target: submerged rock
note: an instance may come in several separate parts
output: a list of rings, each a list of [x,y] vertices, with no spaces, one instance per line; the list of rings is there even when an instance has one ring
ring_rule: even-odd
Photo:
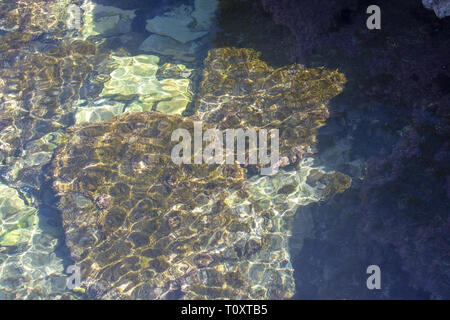
[[[143,51],[157,53],[165,56],[169,56],[176,60],[192,62],[196,59],[197,52],[201,46],[202,41],[198,40],[210,32],[218,5],[218,0],[195,0],[195,9],[190,6],[182,5],[160,16],[147,20],[146,30],[153,33],[141,45],[139,49]]]
[[[427,8],[430,9],[434,10],[435,13],[437,17],[442,18],[447,17],[445,16],[450,16],[450,1],[448,0],[422,0],[423,5]]]
[[[190,89],[190,80],[185,78],[175,79],[170,78],[164,79],[157,78],[157,72],[159,68],[159,57],[150,55],[141,55],[130,57],[123,57],[111,56],[112,61],[111,64],[113,70],[110,75],[110,79],[104,84],[104,88],[100,95],[102,97],[111,97],[120,101],[130,101],[136,98],[143,110],[155,110],[169,114],[180,114],[184,111],[191,99],[192,95]]]
[[[193,134],[193,120],[151,112],[124,114],[110,121],[74,127],[64,141],[54,162],[55,188],[59,193],[67,244],[82,273],[82,284],[90,298],[115,299],[161,299],[165,298],[206,299],[275,299],[292,297],[295,289],[289,250],[290,222],[298,206],[324,199],[331,195],[326,180],[315,188],[305,183],[311,170],[310,163],[304,162],[297,171],[289,172],[282,171],[271,177],[254,177],[244,183],[245,172],[239,165],[175,165],[171,159],[171,151],[176,142],[170,141],[173,130],[183,128]],[[341,191],[349,186],[339,188],[335,185],[332,189]]]
[[[149,111],[119,115],[112,120],[95,123],[87,123],[74,127],[65,135],[53,164],[54,188],[59,193],[67,244],[82,273],[82,283],[88,297],[110,299],[122,298],[151,299],[175,298],[196,299],[275,299],[292,297],[295,289],[289,250],[290,222],[298,206],[332,197],[350,187],[351,179],[342,174],[321,172],[314,186],[307,183],[312,169],[310,160],[303,159],[295,172],[281,171],[270,177],[254,177],[245,182],[246,172],[240,165],[175,165],[171,158],[172,148],[178,143],[170,140],[175,129],[186,129],[193,135],[193,119]],[[267,127],[271,125],[282,132],[283,150],[309,145],[315,141],[316,130],[326,121],[327,113],[326,102],[341,91],[345,79],[341,74],[320,69],[305,69],[300,66],[273,69],[260,60],[257,52],[244,49],[218,49],[212,51],[206,61],[205,77],[197,106],[197,116],[207,121],[206,127],[233,128]],[[155,91],[156,74],[183,76],[188,70],[182,66],[166,65],[159,70],[157,58],[152,56],[114,57],[118,66],[105,86],[102,96],[131,100],[142,94],[152,100],[160,94]],[[143,111],[142,106],[136,99],[124,110]],[[178,87],[177,79],[165,79],[165,90]],[[306,152],[294,154],[302,159]],[[298,131],[287,131],[290,125]]]
[[[93,122],[104,121],[109,120],[118,115],[123,113],[125,108],[125,104],[115,101],[110,101],[112,102],[107,102],[103,104],[94,106],[82,106],[78,107],[75,116],[75,124],[79,124],[87,122]]]
[[[152,19],[147,20],[146,29],[150,32],[161,35],[170,37],[171,38],[182,43],[186,43],[200,38],[209,33],[209,26],[202,26],[199,31],[191,27],[194,24],[195,20],[192,16],[193,12],[193,7],[182,5],[169,12],[168,12],[161,16],[158,16]],[[198,10],[197,13],[201,14]],[[201,21],[205,23],[205,20]]]
[[[280,156],[289,158],[290,163],[294,163],[310,153],[316,142],[316,134],[318,129],[324,125],[329,115],[327,105],[330,100],[341,92],[346,81],[345,76],[337,71],[329,71],[322,68],[308,69],[296,64],[276,69],[272,68],[260,59],[260,53],[251,49],[221,48],[210,51],[205,63],[205,69],[198,99],[196,102],[197,116],[221,129],[244,128],[261,128],[280,129]]]
[[[52,135],[72,123],[72,113],[75,109],[73,102],[79,98],[79,92],[93,68],[92,59],[96,52],[95,46],[85,41],[74,41],[68,44],[62,44],[58,46],[49,46],[41,52],[31,53],[15,52],[17,55],[12,64],[0,69],[0,157],[2,170],[6,179],[11,182],[17,182],[21,184],[36,187],[40,184],[38,180],[43,165],[50,161],[56,141]]]
[[[28,242],[31,238],[33,229],[36,225],[37,221],[37,210],[34,208],[29,206],[19,197],[19,193],[14,189],[0,183],[0,246],[8,247],[17,246]]]
[[[139,50],[160,54],[166,56],[171,56],[173,59],[191,62],[195,60],[195,54],[197,46],[194,42],[184,44],[173,39],[168,37],[155,34],[153,34],[144,41],[139,48]]]
[[[196,22],[196,28],[200,30],[209,30],[211,26],[216,12],[218,8],[219,0],[195,0],[195,9],[192,15]]]
[[[171,134],[175,129],[182,128],[193,130],[193,120],[152,112],[121,115],[113,121],[76,126],[65,140],[54,162],[55,186],[61,197],[60,205],[68,246],[81,268],[83,283],[91,297],[104,298],[162,298],[179,290],[189,297],[204,298],[208,297],[227,298],[248,297],[250,284],[240,266],[241,256],[232,255],[234,243],[250,241],[251,221],[241,220],[223,201],[230,190],[239,190],[244,178],[244,172],[239,166],[175,165],[171,160],[171,149],[177,143],[171,142]],[[79,201],[80,196],[91,201]],[[211,286],[205,286],[206,276]]]

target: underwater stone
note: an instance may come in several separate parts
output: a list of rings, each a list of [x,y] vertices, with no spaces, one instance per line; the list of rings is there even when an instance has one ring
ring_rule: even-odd
[[[205,30],[209,30],[210,28],[216,12],[218,8],[218,0],[196,0],[194,5],[195,9],[193,13],[192,12],[192,17],[195,18],[197,24],[195,29]]]
[[[171,149],[177,142],[170,141],[173,130],[184,128],[193,134],[193,119],[153,112],[142,112],[121,115],[110,121],[83,124],[72,128],[64,138],[53,164],[55,181],[54,186],[60,197],[59,207],[62,213],[67,245],[81,270],[84,288],[88,297],[108,299],[165,299],[177,290],[183,299],[275,299],[292,297],[295,289],[288,242],[290,237],[289,222],[298,206],[324,199],[325,184],[314,188],[305,183],[312,168],[306,158],[297,171],[288,172],[282,171],[271,177],[253,177],[244,184],[245,170],[237,165],[175,165],[171,160]]]
[[[60,205],[68,246],[80,267],[88,294],[101,286],[106,287],[102,298],[162,298],[176,286],[190,296],[207,297],[208,293],[199,277],[202,272],[208,270],[214,271],[217,266],[229,260],[228,269],[215,280],[219,282],[217,294],[222,297],[246,297],[248,283],[238,287],[226,280],[227,276],[240,271],[238,258],[227,258],[221,254],[239,240],[246,241],[247,233],[227,231],[227,226],[232,225],[239,230],[250,230],[249,222],[240,220],[221,200],[227,193],[228,188],[239,190],[244,177],[244,171],[238,166],[215,166],[203,165],[181,166],[173,164],[171,160],[171,149],[177,142],[171,142],[171,133],[180,127],[193,131],[193,120],[154,112],[123,114],[112,121],[80,125],[71,129],[70,135],[65,138],[54,162],[55,188],[61,197]],[[200,253],[213,254],[212,259],[207,268],[198,266],[196,258]],[[80,194],[92,202],[86,201],[79,205]],[[211,208],[201,208],[202,204]],[[207,199],[205,203],[199,199]]]
[[[447,17],[445,16],[450,16],[450,0],[422,0],[423,5],[427,8],[429,9],[433,9],[437,17],[442,18]]]
[[[113,101],[108,103],[96,106],[78,107],[75,116],[75,124],[79,124],[87,122],[95,122],[109,120],[118,115],[124,113],[125,104],[118,102]]]
[[[62,144],[54,163],[55,188],[61,197],[59,205],[62,212],[67,244],[81,269],[83,282],[88,297],[115,299],[161,299],[169,297],[172,291],[179,291],[183,299],[267,299],[292,297],[294,290],[293,271],[289,259],[286,224],[282,223],[285,216],[280,213],[291,209],[275,199],[285,183],[293,186],[291,192],[298,205],[298,181],[290,177],[282,178],[283,173],[279,173],[278,183],[262,178],[276,188],[267,187],[255,177],[246,188],[243,184],[246,172],[238,165],[174,165],[170,158],[171,150],[176,143],[171,141],[171,134],[176,129],[183,128],[193,133],[193,120],[154,112],[121,115],[111,121],[83,125],[72,128]],[[301,178],[306,180],[307,172],[305,168]],[[260,205],[267,198],[268,207]],[[316,200],[312,195],[305,203]],[[85,201],[80,205],[80,193]]]
[[[192,7],[183,5],[169,12],[168,12],[161,16],[158,16],[152,19],[147,20],[146,29],[150,32],[164,36],[167,36],[182,43],[186,43],[200,38],[206,35],[210,31],[195,31],[189,28],[195,22],[191,15],[193,11]]]
[[[38,213],[34,200],[21,194],[15,189],[0,183],[0,296],[10,299],[60,299],[66,292],[66,277],[63,273],[65,268],[61,258],[54,254],[59,240],[62,236],[59,226],[55,226],[54,217],[59,213],[55,210],[52,217],[43,212]]]
[[[131,27],[132,22],[135,17],[135,10],[124,10],[111,6],[106,6],[89,1],[86,1],[81,7],[84,12],[84,24],[82,29],[82,33],[84,37],[99,35],[106,36],[115,36],[124,34],[130,32],[132,28]]]
[[[4,30],[10,32],[15,32],[36,36],[45,33],[58,32],[61,28],[60,22],[65,22],[66,16],[66,7],[74,1],[72,0],[30,0],[28,1],[0,1],[0,15],[2,18],[0,22],[0,30]]]
[[[142,106],[142,110],[156,110],[167,113],[174,114],[181,114],[191,100],[192,95],[189,88],[191,84],[189,79],[163,79],[161,80],[156,77],[158,69],[159,57],[150,55],[140,55],[132,57],[122,57],[112,56],[112,62],[111,63],[113,70],[110,75],[110,79],[104,84],[104,88],[100,96],[110,97],[120,101],[133,101],[136,97],[138,101]],[[135,110],[135,103],[133,108]]]
[[[37,187],[39,184],[37,180],[41,166],[47,162],[42,160],[50,154],[45,154],[53,151],[52,134],[71,124],[71,113],[75,111],[74,103],[79,97],[79,91],[87,79],[93,68],[92,60],[96,53],[96,47],[89,42],[76,40],[70,43],[53,46],[47,46],[43,52],[31,53],[21,56],[10,65],[0,69],[0,129],[0,158],[2,162],[2,170],[9,173],[5,178],[12,182],[20,176],[20,183]],[[34,150],[24,151],[24,145]],[[18,161],[18,155],[26,157]],[[19,168],[23,174],[16,175]],[[22,170],[27,166],[31,170]],[[10,171],[15,167],[14,172]]]
[[[196,44],[194,43],[184,44],[173,39],[168,37],[155,34],[153,34],[144,41],[139,48],[139,50],[156,53],[161,55],[170,56],[176,60],[181,60],[191,62],[195,60],[194,56],[196,49]]]
[[[196,104],[197,115],[206,122],[216,125],[220,129],[247,128],[254,128],[279,129],[280,139],[280,156],[289,158],[290,162],[294,163],[311,153],[316,143],[316,136],[318,129],[324,125],[329,115],[327,103],[341,92],[346,81],[345,76],[337,71],[330,71],[323,68],[308,69],[296,64],[275,69],[260,60],[260,53],[251,49],[221,48],[211,50],[205,62],[204,79],[200,86],[200,91]]]

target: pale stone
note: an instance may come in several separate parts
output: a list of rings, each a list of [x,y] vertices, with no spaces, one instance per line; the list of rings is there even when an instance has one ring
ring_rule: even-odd
[[[155,53],[162,55],[169,56],[176,60],[181,60],[191,62],[195,60],[195,54],[197,46],[195,42],[187,44],[184,44],[169,37],[163,36],[156,34],[152,34],[142,43],[139,49],[143,51]]]
[[[135,17],[135,10],[124,10],[111,6],[106,6],[95,3],[89,0],[84,3],[81,7],[84,13],[83,22],[82,35],[86,38],[90,36],[100,35],[105,36],[116,36],[130,32],[132,28],[132,22]]]
[[[100,106],[86,107],[79,107],[75,116],[75,123],[79,124],[87,122],[96,122],[109,120],[119,114],[123,113],[124,109],[124,104],[122,103],[115,102],[110,104]]]
[[[23,229],[16,229],[12,231],[3,236],[1,240],[0,241],[0,245],[3,246],[7,247],[16,246],[22,243],[25,243],[29,241],[31,237],[31,233],[29,230]]]
[[[115,110],[115,115],[124,112],[137,112],[153,110],[155,105],[157,111],[173,114],[181,114],[192,99],[192,95],[190,91],[190,79],[174,79],[168,78],[160,80],[156,77],[159,67],[159,57],[148,55],[140,55],[132,57],[112,57],[112,65],[114,69],[110,75],[110,80],[105,83],[103,91],[100,95],[121,101],[134,101],[124,110]],[[82,113],[78,117],[86,119],[92,110],[79,109]],[[189,71],[182,65],[176,65],[181,73]]]
[[[170,37],[180,42],[185,43],[198,39],[206,35],[209,31],[194,31],[189,28],[194,22],[194,18],[191,16],[192,8],[188,6],[183,5],[169,12],[168,12],[161,16],[156,17],[147,21],[146,29],[150,32]]]
[[[181,96],[177,97],[176,97],[169,101],[165,101],[159,102],[157,106],[156,111],[161,112],[167,114],[176,114],[181,115],[182,113],[186,108],[190,101],[186,98]]]

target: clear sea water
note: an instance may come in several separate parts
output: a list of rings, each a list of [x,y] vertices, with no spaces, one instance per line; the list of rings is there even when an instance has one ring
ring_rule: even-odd
[[[218,8],[215,1],[173,0],[142,1],[87,0],[83,1],[5,0],[0,3],[0,37],[4,40],[0,47],[0,262],[0,299],[85,299],[94,297],[83,289],[70,289],[67,285],[69,274],[65,271],[79,259],[68,247],[59,203],[60,199],[55,189],[52,165],[62,136],[73,126],[83,123],[107,121],[122,113],[155,110],[165,112],[162,105],[147,105],[135,97],[130,99],[126,92],[144,80],[138,76],[120,79],[117,85],[130,84],[128,89],[114,87],[107,60],[113,57],[157,56],[159,60],[155,83],[170,79],[172,71],[189,82],[189,103],[175,105],[176,112],[188,118],[195,113],[194,102],[200,91],[204,62],[210,49],[234,46],[262,51],[262,59],[275,68],[291,64],[286,44],[281,40],[287,31],[266,15],[250,26],[251,10],[243,10],[236,16],[236,11],[226,7]],[[406,125],[403,116],[407,113],[375,101],[367,101],[369,107],[363,110],[354,94],[345,92],[330,102],[330,110],[346,110],[332,115],[317,134],[318,150],[307,155],[295,166],[288,167],[272,178],[253,175],[247,181],[254,200],[266,206],[274,217],[271,223],[283,225],[284,234],[279,237],[278,250],[273,256],[280,264],[277,275],[259,280],[249,272],[249,279],[269,288],[282,278],[293,285],[287,291],[278,293],[280,298],[421,298],[430,296],[421,290],[412,289],[410,276],[402,268],[403,262],[393,250],[369,239],[358,240],[353,226],[359,219],[354,215],[339,215],[344,211],[354,210],[360,188],[365,178],[369,160],[398,138]],[[326,201],[321,198],[320,190],[310,184],[307,179],[313,169],[325,173],[341,171],[352,179],[352,186],[341,195]],[[392,289],[389,293],[366,290],[367,266],[382,264]],[[242,198],[233,208],[255,222],[254,232],[259,236],[271,228],[259,225],[257,218],[251,216]],[[89,45],[74,46],[72,41],[90,41],[97,51],[93,58],[89,56]],[[104,92],[120,90],[123,98],[113,98]],[[311,58],[306,65],[319,66],[321,62]],[[160,67],[166,64],[172,68],[165,74]],[[177,91],[171,98],[186,98]],[[142,69],[148,74],[151,68],[147,65]],[[330,64],[339,69],[339,62]],[[183,295],[167,296],[179,299]],[[180,85],[176,90],[183,91]]]

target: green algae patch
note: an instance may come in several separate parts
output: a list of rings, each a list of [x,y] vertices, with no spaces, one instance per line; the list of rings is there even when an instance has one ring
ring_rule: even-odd
[[[250,237],[251,221],[242,219],[227,206],[224,200],[233,190],[240,191],[246,173],[240,166],[176,165],[171,161],[171,151],[176,142],[171,142],[171,134],[176,129],[183,128],[193,132],[193,120],[154,112],[122,114],[111,121],[85,124],[72,128],[64,138],[54,162],[55,188],[61,198],[59,206],[62,212],[67,244],[81,269],[87,292],[105,298],[162,298],[174,289],[173,285],[178,282],[187,298],[209,298],[194,288],[201,285],[203,272],[228,262],[229,272],[237,272],[240,257],[230,258],[224,253],[238,242],[245,242]],[[232,287],[232,283],[227,283],[225,277],[219,287],[230,287],[221,298],[249,297],[250,280],[241,287]],[[231,226],[243,231],[233,232]],[[103,292],[97,292],[101,287],[105,288]]]

